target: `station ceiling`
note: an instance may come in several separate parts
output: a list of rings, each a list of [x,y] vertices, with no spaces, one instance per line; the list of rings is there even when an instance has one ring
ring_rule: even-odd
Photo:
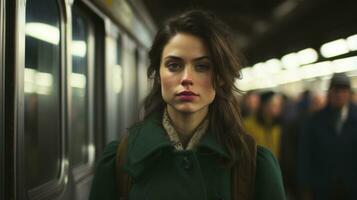
[[[317,49],[324,43],[343,37],[346,37],[357,33],[357,0],[174,0],[141,0],[157,26],[161,25],[165,19],[182,11],[192,8],[196,8],[208,10],[213,12],[224,21],[230,25],[234,32],[236,39],[236,47],[242,50],[247,59],[249,65],[272,58],[279,58],[288,53],[304,49],[310,47]]]

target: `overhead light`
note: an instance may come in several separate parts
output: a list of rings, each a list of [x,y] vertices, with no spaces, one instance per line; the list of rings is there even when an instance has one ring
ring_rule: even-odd
[[[282,70],[275,76],[277,84],[284,84],[292,82],[295,82],[300,80],[299,74],[297,72],[298,69],[292,69],[290,70]]]
[[[254,76],[258,76],[259,77],[264,76],[265,73],[266,75],[266,69],[267,69],[265,64],[263,62],[259,62],[261,63],[258,63],[254,65],[253,66],[253,70]]]
[[[252,78],[252,67],[246,67],[241,70],[242,74],[242,78],[243,79],[240,79],[244,81]]]
[[[58,45],[60,40],[60,32],[58,28],[57,27],[42,23],[32,22],[30,23],[26,23],[25,32],[27,36],[30,36],[40,40],[43,41],[56,45]]]
[[[334,64],[334,72],[337,73],[351,71],[357,70],[357,56],[352,56],[354,57],[342,58],[344,59],[339,59],[332,61]]]
[[[259,79],[255,80],[257,85],[258,85],[260,89],[265,88],[272,88],[277,86],[276,81],[275,83],[275,79],[267,78],[263,78],[265,79]]]
[[[345,39],[339,39],[337,40],[323,44],[320,49],[321,54],[326,58],[328,58],[336,56],[345,54],[349,52],[349,48],[347,43]]]
[[[357,50],[357,34],[353,35],[347,38],[347,43],[350,50],[353,51]]]
[[[291,53],[286,55],[281,58],[281,62],[283,63],[284,68],[289,69],[294,69],[298,67],[299,67],[299,62],[298,57],[296,53]]]
[[[317,61],[318,59],[318,54],[315,50],[311,48],[307,48],[307,49],[302,50],[298,52],[297,51],[298,61],[299,62],[301,66],[302,65],[313,63]]]
[[[76,73],[72,73],[71,81],[71,85],[72,87],[82,89],[86,88],[86,76],[83,74]]]
[[[72,55],[75,56],[81,57],[85,57],[87,50],[87,46],[85,41],[74,41],[76,40],[72,41]]]
[[[330,61],[327,61],[323,62],[307,65],[303,67],[299,68],[299,73],[301,78],[303,79],[307,79],[316,77],[329,75],[333,73],[333,63]]]
[[[282,65],[281,61],[275,58],[271,59],[270,59],[264,63],[266,64],[268,70],[272,73],[275,73],[281,70],[282,66]]]
[[[265,64],[262,62],[258,63],[257,62],[254,66],[253,64],[253,69],[255,70],[264,71],[265,69]]]

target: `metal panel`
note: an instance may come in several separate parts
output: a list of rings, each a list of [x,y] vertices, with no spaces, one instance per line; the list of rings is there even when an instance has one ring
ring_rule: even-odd
[[[137,73],[137,69],[135,61],[135,50],[136,46],[133,40],[131,40],[128,36],[124,35],[123,40],[123,88],[124,102],[124,106],[123,110],[125,118],[124,119],[124,130],[132,125],[138,119],[137,106]]]
[[[4,63],[4,51],[1,51],[0,56],[0,177],[5,177],[4,166],[4,154],[5,150],[4,146],[5,142],[4,133],[4,119],[3,121],[4,116],[3,107],[4,107],[3,102],[4,104],[3,96],[4,98],[4,92],[3,88],[4,84],[4,72],[3,74],[5,64]],[[4,36],[5,31],[4,27],[5,17],[5,11],[4,4],[5,6],[5,1],[1,1],[0,4],[0,49],[5,49],[4,44],[5,41]],[[5,199],[4,194],[4,178],[0,178],[0,199]]]
[[[24,110],[24,72],[23,68],[25,60],[24,61],[25,55],[25,13],[26,9],[25,4],[26,4],[25,0],[17,0],[16,3],[15,13],[16,19],[14,22],[15,30],[14,42],[15,47],[14,58],[14,75],[14,88],[12,88],[14,93],[14,112],[13,116],[14,122],[13,132],[10,133],[14,135],[14,173],[14,184],[15,186],[14,199],[25,199],[24,178],[22,170],[19,166],[24,166],[24,156],[22,152],[24,152],[24,138],[20,137],[20,133],[24,133],[24,115],[22,111]]]
[[[106,114],[106,143],[116,139],[118,135],[117,130],[117,124],[121,124],[119,120],[116,116],[117,116],[117,96],[115,92],[115,82],[119,81],[115,79],[118,72],[115,70],[117,66],[116,60],[117,52],[118,48],[116,43],[118,35],[118,31],[114,25],[108,20],[105,25],[107,30],[106,41],[106,64],[105,77],[106,85],[105,83],[106,91],[106,104],[105,102],[106,108],[105,110]]]
[[[104,113],[104,93],[105,95],[104,87],[105,83],[104,82],[104,54],[105,56],[104,47],[104,22],[102,16],[95,11],[98,11],[91,6],[90,2],[84,1],[75,1],[72,7],[72,12],[76,11],[78,13],[84,18],[89,26],[88,37],[88,45],[87,49],[88,55],[88,78],[87,82],[88,86],[88,102],[89,124],[88,128],[89,132],[88,155],[89,153],[88,163],[75,167],[70,164],[73,176],[73,196],[77,199],[88,199],[89,192],[91,184],[95,156],[101,153],[102,147],[103,136],[105,132],[105,117],[103,117]],[[72,113],[70,105],[69,113]]]
[[[88,32],[88,45],[87,49],[88,55],[87,65],[88,69],[87,85],[88,99],[88,125],[88,147],[87,145],[88,151],[88,162],[80,165],[73,168],[75,166],[72,166],[72,169],[74,177],[75,184],[79,185],[87,178],[91,175],[95,155],[94,154],[95,147],[94,146],[94,114],[94,79],[95,73],[94,75],[95,61],[95,48],[96,44],[95,37],[96,37],[95,32],[96,29],[93,24],[91,20],[91,16],[80,6],[75,4],[75,9],[78,14],[86,20],[89,29]],[[69,112],[72,112],[71,107]],[[72,13],[74,12],[72,8]]]
[[[15,137],[14,133],[16,120],[15,119],[15,97],[16,91],[15,82],[16,78],[14,75],[16,70],[14,66],[16,61],[15,55],[15,51],[11,51],[3,51],[5,60],[3,60],[4,65],[2,67],[2,76],[5,79],[1,79],[4,85],[2,85],[4,94],[5,92],[7,93],[2,96],[3,100],[3,117],[4,122],[3,126],[4,150],[3,164],[4,168],[4,172],[2,180],[4,181],[3,190],[4,199],[16,199],[15,184],[16,184],[15,175],[15,162],[16,158],[15,143]],[[17,34],[16,33],[16,28],[18,13],[17,9],[18,1],[1,1],[3,8],[3,18],[2,22],[3,27],[6,31],[6,35],[2,35],[4,40],[2,41],[6,41],[4,49],[14,49],[16,41]],[[6,69],[5,66],[9,66]]]

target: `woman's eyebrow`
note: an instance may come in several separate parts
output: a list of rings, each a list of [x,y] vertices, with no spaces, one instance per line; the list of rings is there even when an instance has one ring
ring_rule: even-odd
[[[169,55],[170,56],[165,57],[164,60],[173,59],[178,60],[182,60],[182,58],[181,57]]]
[[[179,60],[183,60],[183,58],[176,56],[170,55],[168,56],[167,56],[163,59],[165,60],[172,59]],[[210,61],[210,57],[206,56],[203,56],[193,59],[195,61],[205,60],[206,59]]]
[[[206,59],[210,61],[211,60],[210,57],[206,56],[202,56],[202,57],[195,58],[194,61],[198,61]]]

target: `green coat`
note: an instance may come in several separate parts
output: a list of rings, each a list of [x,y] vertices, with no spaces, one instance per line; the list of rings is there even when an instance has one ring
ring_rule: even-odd
[[[231,168],[222,165],[219,161],[228,157],[227,153],[223,146],[218,143],[213,134],[208,131],[202,138],[199,145],[195,150],[183,151],[175,151],[170,141],[161,124],[161,118],[157,117],[152,117],[130,129],[129,134],[127,159],[124,168],[134,180],[129,195],[130,200],[224,200],[231,200]],[[281,174],[278,163],[270,151],[258,145],[257,153],[256,174],[256,200],[284,200],[285,198]],[[111,142],[105,149],[104,152],[97,165],[90,195],[90,200],[118,200],[115,166],[115,160],[117,148],[119,142]]]

